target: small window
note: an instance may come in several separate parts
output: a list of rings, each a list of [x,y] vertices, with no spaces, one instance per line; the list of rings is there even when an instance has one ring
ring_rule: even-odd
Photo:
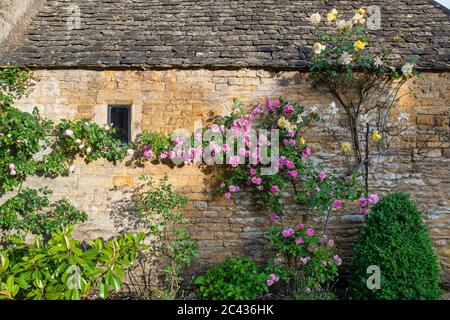
[[[125,143],[131,142],[131,110],[130,106],[124,105],[108,105],[108,123],[113,125],[116,130],[116,138],[120,140]]]

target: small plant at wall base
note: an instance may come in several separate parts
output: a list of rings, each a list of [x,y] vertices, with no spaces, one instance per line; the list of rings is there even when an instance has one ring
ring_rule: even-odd
[[[139,225],[146,230],[146,235],[152,242],[148,250],[148,255],[143,257],[143,263],[148,263],[156,260],[157,266],[156,270],[164,272],[164,277],[158,281],[155,288],[146,277],[145,282],[147,292],[138,292],[137,294],[146,297],[153,297],[169,299],[177,298],[182,284],[182,271],[191,264],[197,253],[197,244],[192,239],[186,227],[186,221],[178,210],[184,207],[187,202],[187,197],[173,191],[171,186],[167,181],[167,177],[162,178],[157,186],[151,179],[141,175],[140,179],[145,183],[138,188],[132,199],[134,212],[137,212]],[[131,277],[135,280],[131,273]]]
[[[217,300],[254,300],[259,297],[268,292],[268,287],[266,283],[268,275],[259,269],[255,262],[246,257],[228,257],[219,265],[211,267],[204,275],[197,277],[194,283],[198,286],[199,294],[202,298]]]
[[[301,223],[293,226],[273,226],[268,233],[268,237],[270,245],[270,249],[276,253],[267,266],[266,272],[272,275],[267,281],[268,286],[279,285],[278,281],[285,284],[285,295],[293,299],[328,299],[332,296],[331,287],[333,283],[337,278],[338,272],[337,268],[342,262],[339,256],[333,253],[334,249],[334,241],[326,236],[317,234],[313,228],[309,227]]]
[[[420,211],[407,193],[391,193],[382,199],[375,205],[364,226],[354,248],[354,252],[350,272],[350,281],[352,298],[359,299],[406,300],[438,299],[441,293],[439,286],[440,279],[439,270],[439,263],[435,253]],[[369,266],[377,266],[380,271],[379,288],[369,289],[367,284],[369,275],[367,271]]]

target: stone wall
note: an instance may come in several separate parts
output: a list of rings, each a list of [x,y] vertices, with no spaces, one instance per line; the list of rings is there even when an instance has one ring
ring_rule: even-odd
[[[24,110],[31,111],[35,105],[50,119],[90,117],[99,122],[105,122],[105,109],[108,104],[126,103],[132,106],[134,135],[143,129],[166,132],[179,128],[193,129],[215,114],[225,114],[230,110],[234,96],[250,106],[266,96],[283,96],[308,106],[318,102],[325,110],[332,99],[329,95],[311,87],[306,74],[295,72],[273,72],[251,69],[229,70],[200,70],[109,71],[63,70],[37,70],[41,80],[31,95],[17,104]],[[138,184],[138,176],[142,174],[158,177],[166,175],[177,190],[187,195],[190,201],[183,215],[191,220],[190,229],[200,248],[200,255],[196,262],[197,271],[231,254],[245,254],[260,259],[263,255],[264,240],[262,233],[267,225],[266,212],[258,210],[250,196],[244,193],[237,196],[235,200],[228,202],[214,192],[216,168],[201,168],[191,165],[178,168],[148,164],[143,168],[133,168],[122,165],[114,166],[101,160],[88,165],[77,161],[75,173],[69,177],[53,179],[30,178],[26,184],[30,186],[51,186],[55,191],[54,197],[66,197],[77,206],[89,213],[89,221],[78,228],[78,236],[85,238],[109,237],[124,228],[130,218],[126,201],[130,197],[129,189]],[[422,208],[441,262],[443,279],[450,279],[450,146],[427,140],[423,130],[450,109],[450,73],[428,73],[408,85],[416,92],[416,98],[402,98],[398,109],[411,113],[412,128],[401,144],[407,150],[401,154],[384,158],[378,171],[374,172],[375,182],[374,188],[381,192],[401,189],[411,192]],[[347,264],[362,221],[361,215],[343,214],[332,220],[330,231],[336,240],[338,250]],[[336,149],[322,133],[315,131],[307,137],[320,161],[328,162],[335,166],[341,162],[332,151]],[[414,157],[410,150],[421,145],[421,140],[428,149],[430,157],[424,160]]]

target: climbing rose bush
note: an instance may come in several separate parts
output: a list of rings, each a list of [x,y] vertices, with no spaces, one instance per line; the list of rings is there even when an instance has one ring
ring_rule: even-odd
[[[226,176],[220,177],[218,191],[223,193],[226,199],[231,199],[235,193],[247,189],[253,190],[271,216],[281,216],[286,212],[283,200],[286,191],[291,191],[295,200],[300,204],[323,213],[332,209],[339,209],[360,197],[362,193],[357,174],[342,177],[336,174],[332,170],[315,164],[313,160],[314,148],[306,142],[304,136],[311,124],[321,119],[318,114],[297,103],[291,103],[283,99],[266,100],[264,104],[259,104],[246,114],[240,104],[235,104],[232,113],[211,126],[211,129],[218,128],[224,133],[227,129],[233,133],[235,144],[242,145],[235,156],[229,149],[234,149],[227,144],[219,144],[214,140],[209,143],[209,149],[218,146],[218,153],[232,160],[227,164],[232,168]],[[263,163],[259,160],[268,155],[270,163]],[[258,132],[258,138],[252,140],[250,132]]]

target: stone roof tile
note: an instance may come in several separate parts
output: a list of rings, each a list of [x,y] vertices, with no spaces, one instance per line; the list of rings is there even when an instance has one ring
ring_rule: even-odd
[[[435,69],[450,69],[450,15],[448,10],[431,0],[328,1],[324,0],[148,0],[47,0],[45,6],[33,18],[18,47],[0,56],[0,64],[12,64],[33,67],[64,67],[115,68],[137,67],[141,68],[164,67],[249,67],[304,68],[310,55],[309,47],[314,39],[313,28],[308,19],[311,13],[324,13],[334,7],[350,19],[355,9],[375,4],[381,8],[382,20],[381,30],[372,32],[399,56],[416,56],[420,59],[422,68]],[[79,6],[81,17],[79,29],[68,29],[73,5]]]

